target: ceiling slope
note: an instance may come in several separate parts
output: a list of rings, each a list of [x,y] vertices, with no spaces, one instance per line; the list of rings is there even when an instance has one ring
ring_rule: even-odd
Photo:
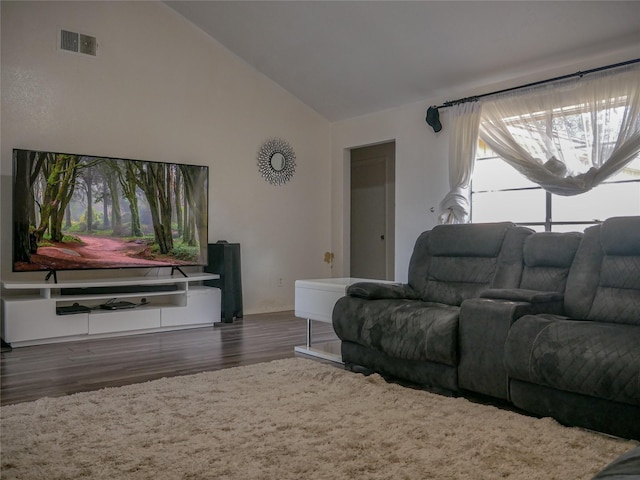
[[[499,72],[533,73],[541,65],[565,62],[634,44],[640,48],[640,1],[287,1],[168,1],[164,2],[229,50],[331,121],[346,119],[418,101],[450,88],[495,79]]]

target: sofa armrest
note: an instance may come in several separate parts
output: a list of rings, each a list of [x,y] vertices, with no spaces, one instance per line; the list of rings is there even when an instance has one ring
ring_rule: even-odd
[[[523,289],[489,289],[481,293],[480,298],[520,302],[525,302],[533,304],[541,304],[559,302],[564,302],[564,296],[561,292],[531,290]]]
[[[506,340],[512,325],[520,318],[526,315],[548,314],[562,315],[564,311],[563,295],[558,292],[544,292],[521,289],[491,289],[483,292],[480,298],[465,300],[461,306],[459,324],[460,359],[458,371],[459,384],[461,388],[509,400],[507,371],[504,362]]]
[[[346,293],[349,296],[372,300],[385,299],[407,299],[414,300],[420,298],[410,285],[406,284],[392,283],[394,284],[371,282],[359,282],[353,284],[348,287]]]
[[[533,305],[529,303],[478,298],[465,300],[461,305],[459,321],[459,350],[458,380],[461,388],[503,399],[508,399],[508,379],[506,369],[504,365],[504,352],[506,339],[512,324],[521,317],[532,312]]]

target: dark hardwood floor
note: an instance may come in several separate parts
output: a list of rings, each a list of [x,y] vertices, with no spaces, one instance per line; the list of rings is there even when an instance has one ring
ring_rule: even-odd
[[[294,346],[304,344],[306,340],[306,321],[295,317],[292,311],[245,316],[230,323],[220,323],[212,327],[157,333],[16,348],[0,354],[0,404],[4,405],[34,400],[47,396],[52,397],[148,381],[160,378],[195,373],[263,362],[295,356]],[[336,339],[330,324],[314,322],[314,343]]]

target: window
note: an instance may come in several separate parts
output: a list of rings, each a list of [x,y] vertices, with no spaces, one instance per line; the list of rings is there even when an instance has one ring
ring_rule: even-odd
[[[471,189],[471,221],[475,223],[486,222],[511,221],[520,225],[527,226],[537,231],[580,231],[607,218],[615,216],[640,215],[640,156],[636,158],[619,172],[597,187],[583,194],[567,197],[548,193],[538,185],[528,180],[516,170],[497,156],[480,139],[476,155],[476,160]],[[580,158],[580,151],[588,147],[583,143],[575,143],[576,158]]]

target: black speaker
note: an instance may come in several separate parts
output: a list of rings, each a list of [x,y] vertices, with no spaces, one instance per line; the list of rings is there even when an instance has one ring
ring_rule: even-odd
[[[222,314],[221,318],[227,323],[232,322],[234,318],[243,318],[241,270],[240,244],[236,243],[229,243],[225,241],[219,241],[213,244],[208,244],[208,264],[204,270],[205,272],[219,274],[221,279],[204,281],[204,285],[216,287],[221,289]]]

